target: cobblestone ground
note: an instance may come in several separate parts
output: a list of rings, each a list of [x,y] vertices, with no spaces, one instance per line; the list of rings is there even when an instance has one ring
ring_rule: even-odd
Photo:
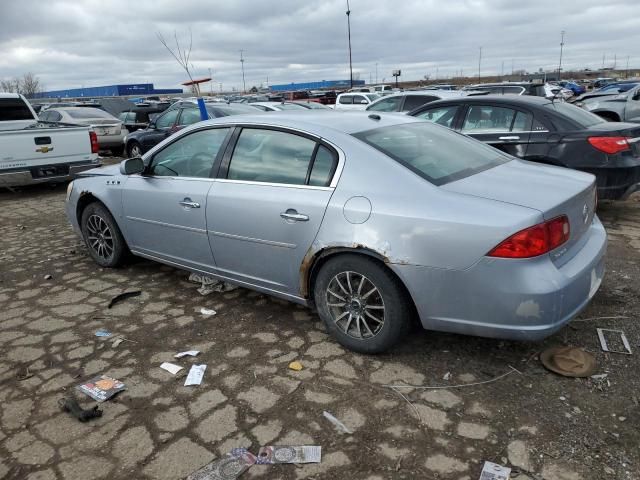
[[[185,272],[140,259],[119,270],[104,270],[93,264],[63,216],[64,186],[0,192],[0,479],[179,479],[235,447],[257,448],[266,444],[321,445],[324,453],[320,465],[253,466],[242,478],[435,479],[476,480],[485,459],[512,466],[516,480],[640,479],[638,351],[631,357],[600,352],[594,327],[623,328],[637,350],[640,334],[637,324],[640,202],[603,205],[600,213],[611,232],[609,271],[602,288],[582,318],[625,316],[576,322],[541,344],[517,343],[417,331],[391,354],[367,357],[346,351],[327,336],[316,315],[303,308],[243,289],[201,297]],[[99,373],[125,381],[128,390],[102,405],[103,417],[83,424],[58,409],[57,400],[74,392],[74,386]],[[595,354],[604,379],[567,379],[545,371],[535,356],[545,346],[565,343],[582,346]],[[184,373],[192,363],[208,364],[202,385],[184,388]],[[404,389],[405,399],[383,384],[445,385],[445,389]],[[116,294],[137,288],[144,293],[107,310],[108,301]],[[354,432],[340,435],[321,414],[326,409]],[[100,327],[127,338],[119,346],[94,334]],[[492,383],[470,388],[452,388],[454,384],[487,381],[512,370],[512,374]],[[165,360],[187,367],[175,377],[158,367]],[[202,350],[199,357],[173,360],[174,353],[190,349]],[[297,373],[286,368],[291,360],[299,360],[305,368]],[[201,306],[217,310],[216,316],[202,316]],[[84,408],[94,405],[88,398],[77,395]]]

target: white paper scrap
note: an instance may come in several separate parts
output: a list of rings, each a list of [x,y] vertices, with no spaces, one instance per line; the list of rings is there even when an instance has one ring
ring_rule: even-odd
[[[178,353],[175,356],[174,354],[174,358],[181,358],[185,356],[197,356],[200,352],[201,351],[193,350],[189,350],[191,351],[186,351]]]
[[[201,384],[207,365],[192,365],[185,382],[184,386],[199,385]]]
[[[201,314],[207,316],[215,315],[216,313],[216,311],[212,309],[208,309],[203,307],[200,311]]]
[[[508,480],[512,469],[487,461],[485,461],[483,469],[479,480]]]
[[[161,366],[159,367],[163,369],[174,375],[181,370],[182,370],[183,367],[171,363],[165,362],[160,365]]]

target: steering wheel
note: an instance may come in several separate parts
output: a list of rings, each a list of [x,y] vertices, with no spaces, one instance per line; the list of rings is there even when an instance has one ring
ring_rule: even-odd
[[[199,152],[194,155],[189,159],[188,164],[188,168],[190,175],[198,177],[209,177],[212,165],[211,160],[211,154],[204,152]]]

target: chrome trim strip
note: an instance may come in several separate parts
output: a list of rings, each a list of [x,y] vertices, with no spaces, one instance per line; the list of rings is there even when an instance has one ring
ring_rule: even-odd
[[[273,183],[269,182],[265,182],[242,180],[237,180],[217,178],[215,181],[221,183],[225,183],[242,184],[262,186],[291,188],[315,190],[331,191],[334,189],[331,187],[324,187],[294,184]]]
[[[295,244],[285,243],[255,238],[219,232],[208,230],[208,234],[226,238],[257,243],[264,244],[272,246],[281,247],[292,249],[296,248],[298,246]]]
[[[125,216],[129,220],[156,225],[183,230],[199,233],[206,234],[208,230],[202,229],[177,225],[158,221],[129,216]]]

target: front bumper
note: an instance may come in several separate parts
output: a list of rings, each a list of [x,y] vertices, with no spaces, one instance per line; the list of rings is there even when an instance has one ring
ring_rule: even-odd
[[[575,256],[560,267],[556,267],[548,255],[530,259],[516,260],[485,257],[474,266],[464,271],[445,270],[411,265],[391,265],[407,287],[417,308],[423,327],[427,329],[487,337],[520,340],[539,340],[553,334],[581,312],[588,304],[600,286],[605,271],[604,260],[607,242],[605,229],[595,216],[592,226],[585,234],[589,236],[583,247]]]
[[[66,181],[74,179],[77,173],[102,166],[100,160],[96,159],[96,161],[67,164],[57,164],[37,166],[29,168],[13,170],[6,172],[0,171],[0,187],[14,187],[30,185],[41,183],[54,183]]]

